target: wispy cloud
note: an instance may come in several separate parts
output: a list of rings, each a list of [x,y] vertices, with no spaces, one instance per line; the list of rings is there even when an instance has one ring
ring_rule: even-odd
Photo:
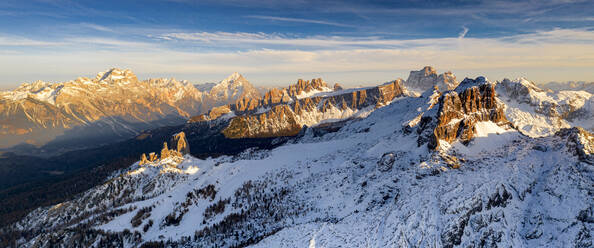
[[[77,25],[83,28],[86,28],[98,31],[105,32],[114,32],[114,30],[108,27],[101,25],[90,23],[81,23]]]
[[[342,27],[355,27],[357,26],[328,21],[320,20],[309,19],[295,18],[280,17],[272,16],[250,15],[249,16],[245,16],[245,17],[250,18],[268,20],[274,21],[289,22],[306,23],[317,24],[333,26]]]
[[[458,38],[461,39],[465,37],[469,30],[467,27],[463,26],[462,28],[464,29],[459,33]]]
[[[555,29],[533,33],[494,38],[459,37],[404,40],[375,38],[364,38],[333,36],[289,37],[281,34],[209,32],[163,34],[160,39],[142,42],[98,37],[70,38],[57,42],[44,43],[26,39],[7,39],[0,35],[0,45],[19,45],[52,46],[52,48],[34,52],[13,54],[6,52],[1,53],[0,72],[6,80],[17,82],[23,81],[23,70],[34,71],[39,75],[51,75],[58,70],[73,77],[87,74],[113,66],[132,68],[139,75],[160,75],[191,79],[215,79],[235,70],[252,75],[261,75],[253,79],[258,83],[277,83],[281,80],[292,80],[303,75],[334,75],[328,80],[349,83],[366,81],[373,83],[393,79],[394,72],[410,70],[429,64],[445,70],[464,71],[478,71],[494,79],[505,77],[527,76],[536,81],[592,80],[594,72],[584,68],[594,68],[594,31],[587,29]],[[224,44],[238,49],[214,50],[197,52],[193,49],[178,49],[178,42],[188,42],[190,47],[195,43],[199,45],[209,44],[215,47]],[[244,48],[245,42],[259,45],[252,48]],[[278,77],[273,79],[265,77],[272,73]],[[53,80],[49,78],[40,77],[26,80],[42,79]],[[54,68],[48,64],[61,65]],[[96,49],[98,45],[107,49]],[[269,48],[272,44],[277,48]]]
[[[22,47],[37,46],[35,47],[54,46],[58,46],[66,44],[67,43],[61,42],[56,42],[37,40],[22,37],[16,36],[12,36],[4,35],[0,34],[0,46]]]

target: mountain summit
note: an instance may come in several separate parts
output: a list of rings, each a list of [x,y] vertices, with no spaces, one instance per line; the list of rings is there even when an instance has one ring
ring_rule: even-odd
[[[424,68],[418,71],[411,71],[409,76],[406,82],[406,86],[412,89],[423,91],[431,89],[436,86],[441,91],[453,90],[459,84],[452,72],[449,71],[438,75],[436,70],[430,66],[425,66]]]
[[[260,97],[259,91],[246,79],[240,74],[235,72],[214,86],[210,89],[210,94],[216,102],[220,103],[235,102],[242,98],[253,98],[255,99]]]
[[[124,69],[124,70],[117,68],[110,68],[112,69],[102,72],[98,73],[95,79],[95,80],[99,82],[103,81],[112,82],[133,82],[138,80],[135,74],[129,69]]]
[[[242,98],[260,99],[260,95],[257,89],[238,73],[234,73],[208,91],[203,91],[186,81],[181,81],[171,78],[164,78],[141,80],[129,69],[111,68],[100,73],[93,79],[82,77],[67,82],[49,83],[40,81],[30,84],[25,83],[13,91],[0,92],[0,137],[2,141],[0,148],[7,148],[24,143],[40,147],[50,145],[44,148],[47,152],[54,149],[66,150],[113,142],[134,136],[142,130],[171,125],[183,124],[189,117],[203,113],[217,106],[233,103]]]

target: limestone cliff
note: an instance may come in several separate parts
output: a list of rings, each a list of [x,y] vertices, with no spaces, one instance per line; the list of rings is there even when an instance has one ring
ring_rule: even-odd
[[[280,89],[273,88],[264,94],[263,98],[245,97],[239,98],[235,103],[213,108],[206,113],[190,118],[189,123],[194,122],[214,120],[225,114],[232,112],[238,115],[252,114],[259,108],[270,108],[276,105],[289,103],[293,101],[304,97],[311,93],[332,91],[320,77],[319,79],[305,80],[299,79],[296,84],[290,85],[289,87]]]
[[[431,89],[436,85],[440,91],[444,91],[451,90],[455,89],[458,84],[455,77],[452,72],[447,72],[438,75],[436,70],[430,66],[425,66],[424,68],[418,71],[411,71],[408,78],[406,82],[406,87],[423,91]]]
[[[495,84],[489,82],[483,77],[479,77],[475,79],[466,78],[453,90],[442,93],[436,89],[434,96],[438,99],[436,104],[437,108],[434,112],[430,112],[427,116],[419,116],[419,122],[414,124],[418,127],[419,138],[418,143],[420,145],[426,143],[431,150],[440,147],[440,142],[446,142],[450,143],[456,140],[466,143],[473,139],[476,133],[475,123],[488,121],[509,129],[512,126],[505,116],[503,105],[499,103],[496,97]]]
[[[222,131],[226,138],[263,138],[268,137],[291,136],[298,134],[304,125],[310,126],[315,125],[326,120],[350,118],[367,109],[370,110],[383,106],[387,104],[396,97],[403,94],[402,80],[396,80],[392,82],[379,86],[362,89],[339,91],[333,94],[326,96],[316,96],[299,99],[295,97],[291,103],[272,106],[269,110],[262,113],[238,113],[236,117],[232,117],[227,127]],[[292,96],[299,95],[299,88],[308,88],[302,84],[298,84],[300,87],[290,91]]]

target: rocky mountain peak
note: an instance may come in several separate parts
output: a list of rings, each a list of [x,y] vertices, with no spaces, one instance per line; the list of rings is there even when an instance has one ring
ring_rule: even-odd
[[[419,71],[422,72],[424,76],[438,75],[437,74],[437,73],[436,69],[431,66],[425,66],[424,68]]]
[[[258,90],[246,79],[240,74],[235,72],[214,86],[210,90],[210,95],[214,97],[216,101],[229,101],[234,102],[240,99],[245,97],[252,98],[260,98],[260,94]]]
[[[219,87],[231,87],[236,85],[240,85],[246,82],[249,83],[242,75],[237,72],[233,72],[233,73],[223,80],[218,83]]]
[[[419,135],[418,144],[420,145],[427,142],[429,149],[439,149],[441,142],[445,142],[450,143],[456,140],[467,143],[475,137],[477,132],[476,124],[480,122],[491,122],[496,129],[505,130],[512,127],[504,114],[504,106],[497,101],[495,89],[495,85],[482,76],[475,79],[466,78],[454,89],[443,93],[438,99],[435,115],[423,116],[423,113],[419,117]],[[434,97],[428,101],[434,101]]]
[[[436,85],[440,91],[454,90],[458,84],[455,77],[452,72],[447,72],[438,75],[436,70],[430,66],[425,66],[424,68],[418,71],[411,71],[408,78],[406,82],[406,86],[413,89],[424,91],[431,89]]]
[[[129,69],[112,68],[108,70],[103,72],[98,73],[96,77],[96,81],[120,82],[125,81],[131,82],[132,81],[136,81],[138,80],[135,74]]]

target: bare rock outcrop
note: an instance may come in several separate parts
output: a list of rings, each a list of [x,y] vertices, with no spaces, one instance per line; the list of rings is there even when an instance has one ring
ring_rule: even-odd
[[[171,137],[169,142],[171,145],[171,150],[168,146],[168,142],[164,142],[160,153],[160,157],[154,152],[149,153],[148,160],[145,153],[142,154],[138,165],[144,165],[149,163],[158,162],[164,159],[169,158],[174,158],[174,162],[176,160],[182,159],[183,155],[189,154],[190,150],[189,145],[184,132],[179,132]]]
[[[145,153],[144,152],[141,156],[141,158],[139,164],[139,165],[143,165],[148,163],[149,162]]]
[[[571,128],[562,129],[554,135],[567,138],[567,146],[569,151],[580,158],[580,160],[591,165],[594,164],[594,134],[582,128],[578,127]]]
[[[411,71],[408,78],[406,82],[406,86],[415,89],[421,90],[423,91],[431,89],[436,85],[440,91],[444,91],[451,90],[455,89],[458,84],[455,77],[452,72],[447,72],[438,75],[436,70],[430,66],[425,66],[424,68],[418,71]]]
[[[427,119],[422,120],[424,127],[433,129],[431,136],[428,140],[428,148],[433,149],[439,147],[440,140],[450,143],[457,139],[463,142],[468,142],[474,138],[476,132],[475,123],[483,121],[490,121],[501,126],[510,126],[509,122],[504,115],[503,106],[497,103],[495,89],[495,85],[489,82],[483,77],[479,77],[475,79],[466,78],[455,90],[446,92],[439,98],[437,114],[433,120]]]
[[[312,125],[325,118],[333,113],[342,111],[349,109],[354,112],[362,109],[368,107],[378,108],[387,104],[396,97],[403,94],[402,80],[397,80],[378,86],[354,91],[342,94],[323,97],[317,96],[299,99],[295,98],[293,102],[289,104],[281,104],[273,106],[268,111],[261,113],[236,113],[237,116],[232,118],[227,127],[222,131],[226,138],[261,138],[297,135],[305,125]],[[316,86],[324,85],[323,81],[319,80],[312,80],[313,84],[306,81],[301,81],[297,85],[296,89],[307,88],[313,85]],[[299,90],[293,91],[298,94]]]
[[[264,98],[262,104],[263,105],[270,105],[289,102],[291,99],[286,90],[273,88],[266,93],[264,94]]]
[[[170,142],[172,150],[174,150],[182,155],[189,154],[190,152],[190,148],[186,138],[186,134],[183,132],[179,132],[173,136]]]
[[[167,142],[164,142],[163,147],[161,151],[161,155],[160,157],[161,159],[168,158],[170,156],[170,152],[168,148]]]
[[[271,108],[280,104],[286,104],[291,102],[297,100],[300,95],[304,93],[308,93],[315,90],[327,90],[327,84],[320,78],[316,79],[306,80],[299,79],[297,83],[289,86],[288,88],[279,89],[273,88],[264,94],[263,98],[255,97],[244,97],[239,99],[233,104],[225,105],[213,108],[209,111],[207,113],[191,117],[189,121],[190,123],[194,122],[209,121],[214,120],[227,113],[234,112],[238,115],[249,114],[254,114],[258,108],[263,107]]]
[[[151,152],[150,154],[149,152],[149,161],[152,162],[157,161],[158,159],[158,157],[156,153],[155,152]]]
[[[291,97],[297,96],[305,92],[305,93],[310,92],[317,89],[327,88],[327,84],[320,78],[316,78],[318,79],[313,79],[310,81],[305,81],[301,79],[298,80],[297,84],[291,85],[289,87],[287,91]]]

